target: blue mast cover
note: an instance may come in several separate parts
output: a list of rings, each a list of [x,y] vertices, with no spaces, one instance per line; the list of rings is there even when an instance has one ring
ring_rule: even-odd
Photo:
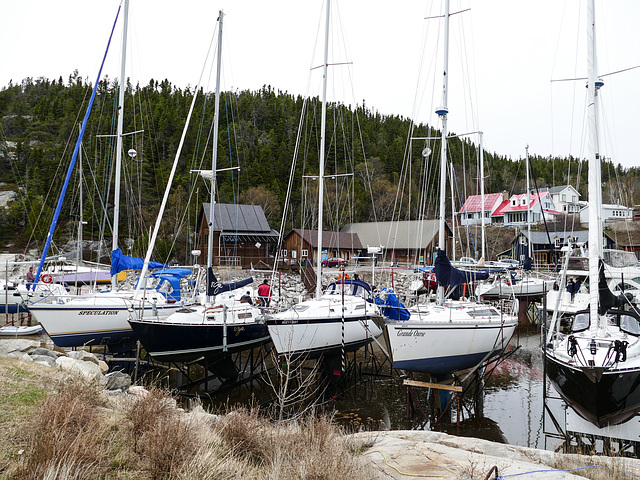
[[[122,252],[119,248],[111,252],[111,265],[110,272],[111,276],[115,275],[121,271],[128,270],[142,269],[144,264],[144,259],[125,255]],[[167,265],[157,262],[149,261],[149,268],[165,268]]]
[[[485,271],[469,271],[457,269],[452,266],[444,250],[439,249],[436,257],[434,269],[438,283],[445,287],[461,285],[479,280],[484,280],[489,278],[489,272]]]

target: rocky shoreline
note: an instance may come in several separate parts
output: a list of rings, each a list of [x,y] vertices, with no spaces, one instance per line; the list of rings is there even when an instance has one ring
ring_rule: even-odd
[[[412,476],[460,479],[506,478],[512,476],[521,476],[525,478],[566,479],[584,478],[583,473],[587,470],[598,475],[588,478],[628,478],[640,476],[640,460],[620,457],[569,455],[543,450],[496,443],[474,438],[452,436],[444,433],[428,431],[374,431],[357,433],[350,435],[365,447],[360,456],[363,461],[373,466],[378,478],[402,479]],[[94,354],[81,350],[63,352],[43,347],[40,340],[17,338],[0,338],[0,357],[11,357],[24,362],[33,362],[46,368],[63,370],[91,382],[97,382],[108,395],[145,395],[145,388],[131,384],[131,377],[121,372],[108,372],[108,366]]]

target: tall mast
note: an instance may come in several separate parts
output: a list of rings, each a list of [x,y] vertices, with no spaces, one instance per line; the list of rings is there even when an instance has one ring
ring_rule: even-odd
[[[481,131],[479,134],[480,162],[480,184],[481,206],[481,258],[485,260],[485,201],[484,178],[484,168],[483,145],[483,134]]]
[[[220,9],[218,18],[219,24],[217,67],[214,122],[213,142],[212,165],[212,177],[210,203],[208,246],[208,267],[212,267],[213,245],[214,212],[215,210],[215,190],[216,180],[217,158],[218,139],[219,129],[219,122],[220,84],[221,64],[222,44],[223,22],[224,13]]]
[[[528,238],[527,242],[528,248],[528,258],[532,259],[531,258],[532,253],[531,238],[531,217],[530,219],[531,212],[530,208],[531,200],[530,190],[529,153],[529,146],[527,145],[525,149],[526,151],[526,156],[525,160],[526,164],[526,190],[527,212],[527,228]],[[538,199],[541,209],[542,207],[539,199]]]
[[[122,148],[124,97],[126,76],[125,71],[127,39],[129,0],[125,0],[125,4],[123,24],[123,34],[121,60],[120,82],[119,89],[116,146],[115,182],[114,201],[113,230],[112,251],[118,250],[120,188],[121,176]],[[112,276],[111,281],[112,290],[115,290],[117,285],[117,274]]]
[[[588,139],[588,157],[589,233],[588,238],[589,260],[590,307],[591,326],[596,325],[600,328],[600,317],[598,313],[598,303],[599,299],[598,290],[599,273],[598,269],[601,256],[602,233],[601,212],[601,199],[599,190],[601,186],[600,159],[598,140],[597,105],[598,88],[603,84],[597,80],[595,15],[594,0],[589,0],[587,7],[588,30],[587,34],[588,50],[588,96],[587,117]]]
[[[439,216],[439,226],[438,249],[445,251],[445,212],[446,165],[447,157],[447,125],[448,103],[448,61],[449,39],[449,21],[450,17],[449,0],[446,0],[445,5],[444,53],[443,82],[443,87],[442,106],[437,109],[436,112],[442,121],[441,151],[440,168],[440,193]],[[444,287],[439,285],[437,291],[437,301],[440,305],[444,303]]]
[[[316,268],[316,299],[320,298],[322,293],[322,272],[321,272],[323,237],[323,202],[324,176],[326,124],[326,102],[327,82],[328,60],[329,27],[330,17],[330,0],[327,0],[326,13],[325,43],[323,69],[322,113],[321,124],[320,158],[319,163],[319,181],[318,185],[319,189],[318,199],[319,203],[318,208],[318,256]]]
[[[76,257],[76,273],[77,275],[78,267],[82,262],[83,258],[82,254],[83,228],[83,194],[82,189],[83,185],[82,158],[82,143],[80,143],[80,147],[78,153],[78,161],[79,183],[79,211],[78,234],[78,251]]]

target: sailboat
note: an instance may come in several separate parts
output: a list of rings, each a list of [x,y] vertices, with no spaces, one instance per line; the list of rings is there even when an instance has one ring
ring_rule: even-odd
[[[270,338],[266,326],[259,318],[262,312],[256,305],[241,302],[241,289],[253,282],[252,278],[226,284],[219,283],[212,270],[214,228],[209,228],[208,249],[207,284],[206,301],[202,304],[180,309],[166,318],[156,317],[144,317],[130,318],[129,324],[148,353],[157,360],[167,362],[190,362],[217,357],[223,357],[231,353],[250,349],[269,342]],[[219,17],[217,71],[213,138],[218,139],[222,39],[224,14],[220,10]],[[217,159],[217,140],[213,145],[211,180],[210,220],[215,217],[215,194]]]
[[[600,164],[601,160],[598,135],[598,93],[604,82],[597,77],[595,14],[595,0],[588,0],[587,5],[588,80],[587,121],[588,128],[589,256],[589,307],[575,314],[572,321],[570,334],[560,333],[557,310],[554,314],[544,347],[545,364],[548,377],[562,398],[584,418],[600,428],[625,422],[640,411],[640,314],[638,308],[626,295],[614,296],[608,288],[604,274],[603,249],[603,229],[601,215],[601,179]],[[566,279],[565,275],[561,281],[561,291]],[[568,254],[565,260],[565,272],[568,262]]]
[[[134,290],[118,290],[117,277],[119,272],[133,268],[139,269],[143,267],[142,259],[124,255],[118,247],[118,225],[120,196],[119,192],[122,152],[124,89],[126,84],[125,69],[129,0],[125,0],[124,10],[122,51],[116,144],[116,155],[113,236],[113,245],[111,259],[111,290],[76,296],[69,295],[43,299],[29,297],[28,308],[35,320],[39,322],[58,347],[70,347],[101,344],[110,345],[123,343],[132,345],[136,340],[127,321],[131,311],[140,310],[153,315],[166,315],[193,302],[188,293],[188,284],[184,278],[193,273],[189,268],[164,268],[164,264],[154,262],[153,267],[162,269],[153,273],[150,281],[145,283],[144,296],[136,298]],[[36,284],[40,277],[68,182],[82,139],[98,83],[96,80],[90,104],[86,112],[67,177],[46,242],[36,277]]]
[[[319,172],[318,179],[318,257],[316,268],[316,283],[315,298],[303,301],[282,312],[264,315],[264,319],[277,353],[284,356],[313,358],[321,355],[354,351],[371,342],[383,332],[377,323],[381,317],[379,310],[373,300],[371,288],[368,284],[360,280],[342,278],[328,286],[326,290],[322,292],[322,270],[320,258],[323,245],[323,208],[327,94],[327,81],[330,14],[330,0],[326,1],[325,43],[323,67],[323,82]]]
[[[508,344],[516,328],[517,320],[514,316],[506,314],[489,305],[472,301],[446,300],[444,289],[487,278],[486,273],[460,270],[452,267],[445,251],[445,201],[447,152],[448,78],[449,0],[445,4],[443,99],[442,106],[435,110],[442,122],[441,141],[438,251],[435,262],[435,272],[438,285],[436,302],[420,304],[407,309],[408,315],[385,318],[386,335],[394,368],[430,374],[437,378],[447,376],[454,372],[475,367],[502,351]]]

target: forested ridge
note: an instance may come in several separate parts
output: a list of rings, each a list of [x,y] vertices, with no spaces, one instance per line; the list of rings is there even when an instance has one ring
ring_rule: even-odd
[[[18,251],[43,245],[93,87],[75,71],[68,79],[27,78],[18,84],[11,83],[0,90],[0,190],[17,193],[5,208],[0,208],[0,245]],[[273,229],[279,229],[288,188],[292,161],[297,147],[306,172],[318,172],[320,101],[316,98],[306,99],[265,86],[258,91],[223,92],[220,103],[221,109],[218,143],[218,169],[237,167],[217,175],[218,201],[226,203],[262,204]],[[327,162],[327,173],[342,174],[348,164],[355,174],[349,195],[349,213],[339,218],[333,229],[352,221],[408,219],[434,214],[410,205],[399,214],[397,184],[412,192],[433,188],[434,168],[429,181],[416,177],[405,183],[407,166],[423,172],[422,144],[413,143],[410,158],[407,153],[409,131],[414,136],[436,136],[440,133],[426,125],[413,125],[410,119],[399,116],[384,116],[369,107],[333,104],[328,108],[328,149],[334,157]],[[195,91],[176,87],[168,80],[152,80],[146,85],[126,85],[124,125],[123,162],[120,234],[136,240],[129,252],[142,256],[150,229],[153,225]],[[171,249],[186,249],[192,244],[195,220],[202,202],[208,201],[208,186],[192,170],[211,169],[211,138],[214,96],[199,91],[191,123],[187,132],[162,227],[159,255],[170,256]],[[84,238],[97,238],[102,229],[109,238],[113,196],[113,174],[118,82],[107,78],[100,81],[83,141],[83,178],[82,210]],[[533,188],[572,183],[586,200],[587,164],[574,158],[531,157]],[[522,193],[525,188],[523,162],[485,151],[486,192]],[[603,161],[604,202],[640,205],[640,168],[625,169]],[[477,150],[471,142],[454,139],[449,144],[449,153],[455,167],[460,197],[477,193]],[[78,173],[74,172],[54,240],[60,245],[76,234],[80,200]],[[296,227],[303,213],[302,173],[295,175],[285,228]],[[299,126],[308,134],[296,144]],[[309,120],[299,121],[306,105]],[[135,148],[135,157],[126,154]]]

